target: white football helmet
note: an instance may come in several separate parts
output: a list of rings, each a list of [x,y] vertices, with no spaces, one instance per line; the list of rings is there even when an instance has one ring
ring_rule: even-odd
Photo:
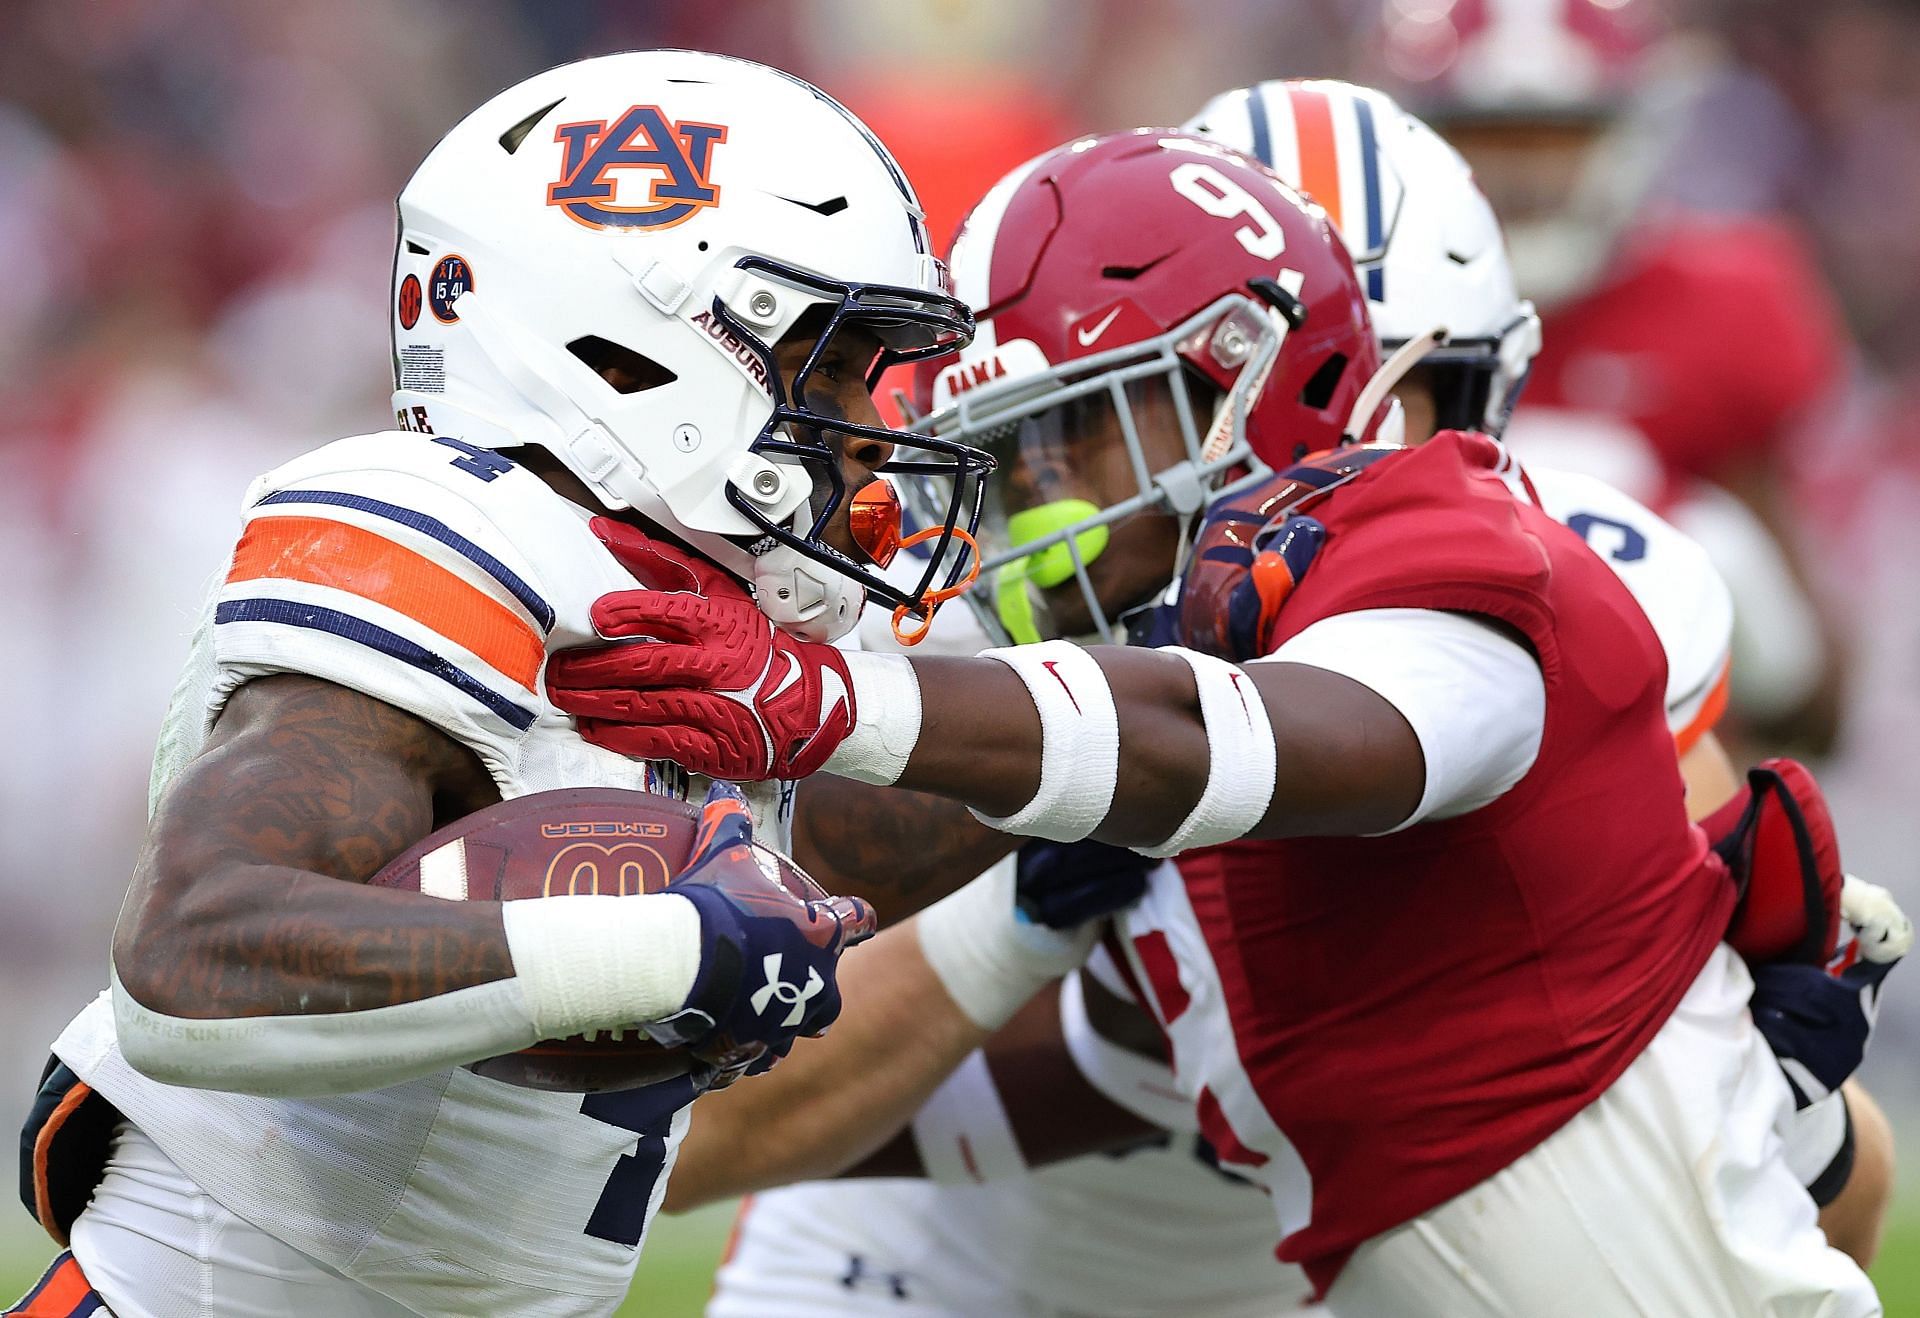
[[[1367,293],[1371,317],[1385,356],[1439,326],[1447,330],[1447,341],[1420,361],[1435,381],[1440,426],[1500,434],[1542,339],[1533,304],[1519,299],[1498,223],[1460,154],[1383,92],[1334,80],[1268,81],[1219,94],[1186,127],[1258,158],[1325,208],[1347,247]]]
[[[917,198],[893,157],[847,109],[805,81],[750,61],[686,50],[614,53],[554,68],[503,91],[466,117],[432,150],[400,195],[392,323],[396,410],[402,423],[489,449],[532,444],[548,449],[610,509],[635,509],[754,586],[761,608],[786,629],[815,640],[839,636],[855,624],[866,593],[911,608],[965,567],[956,523],[968,531],[989,459],[965,445],[809,412],[806,381],[833,335],[857,326],[884,344],[867,383],[889,364],[945,354],[968,340],[973,322],[934,256]],[[945,534],[915,589],[903,590],[819,538],[849,492],[827,432],[902,445],[900,468],[957,476]],[[789,391],[776,370],[772,348],[805,314],[820,343]],[[619,390],[596,367],[623,366]]]

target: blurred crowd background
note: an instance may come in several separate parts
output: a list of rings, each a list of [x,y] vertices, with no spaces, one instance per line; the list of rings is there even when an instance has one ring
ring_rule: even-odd
[[[692,46],[746,55],[796,71],[850,104],[901,156],[942,236],[1000,172],[1078,132],[1185,120],[1218,90],[1273,76],[1335,76],[1386,86],[1464,145],[1513,234],[1523,292],[1541,303],[1549,346],[1514,439],[1607,471],[1711,542],[1736,581],[1743,615],[1731,727],[1748,756],[1790,747],[1818,761],[1838,807],[1849,866],[1920,907],[1920,519],[1920,284],[1920,4],[1913,0],[1556,0],[1516,7],[1514,0],[571,0],[8,0],[0,11],[0,678],[15,695],[15,750],[0,762],[0,1126],[13,1128],[53,1033],[105,979],[108,933],[143,832],[147,760],[204,588],[232,542],[241,492],[254,474],[324,441],[389,425],[386,322],[395,194],[425,150],[466,111],[503,85],[560,60],[627,47]],[[1895,973],[1869,1078],[1920,1149],[1920,967]]]

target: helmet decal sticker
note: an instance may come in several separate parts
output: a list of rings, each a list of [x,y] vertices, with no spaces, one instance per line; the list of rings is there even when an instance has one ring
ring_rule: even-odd
[[[422,309],[423,295],[419,279],[411,273],[402,280],[397,297],[397,312],[400,325],[405,330],[412,330],[417,323]]]
[[[547,186],[547,204],[561,208],[572,220],[591,228],[668,228],[687,220],[703,208],[718,205],[721,189],[708,181],[714,145],[727,141],[727,126],[687,121],[670,123],[657,105],[636,105],[612,122],[588,121],[560,124],[555,131],[555,141],[564,147],[559,179]],[[649,170],[644,204],[614,204],[621,191],[612,170]]]
[[[450,325],[460,319],[453,304],[462,295],[476,286],[472,269],[464,257],[454,254],[441,257],[431,272],[429,283],[429,298],[432,312],[437,320]]]

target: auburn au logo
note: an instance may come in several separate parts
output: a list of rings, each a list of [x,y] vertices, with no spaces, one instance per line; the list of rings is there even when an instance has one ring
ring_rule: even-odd
[[[592,228],[665,228],[678,224],[719,201],[720,189],[708,182],[713,147],[728,140],[726,126],[688,121],[669,122],[657,105],[633,106],[613,122],[589,121],[561,124],[555,129],[555,141],[564,147],[560,180],[549,185],[547,200],[577,222]],[[644,204],[637,204],[638,178],[621,184],[614,171],[647,170],[652,176],[646,180]]]

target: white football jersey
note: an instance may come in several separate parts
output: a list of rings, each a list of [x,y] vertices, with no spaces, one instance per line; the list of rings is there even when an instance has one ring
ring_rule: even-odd
[[[1230,1315],[1297,1312],[1312,1291],[1302,1271],[1275,1261],[1275,1206],[1268,1197],[1202,1163],[1191,1134],[1174,1133],[1168,1145],[1115,1158],[1092,1156],[981,1185],[855,1180],[793,1187],[756,1195],[742,1215],[734,1252],[720,1274],[709,1318],[863,1312],[921,1315],[1075,1313]],[[1634,500],[1591,476],[1528,467],[1527,474],[1545,512],[1576,530],[1625,583],[1654,626],[1668,658],[1667,715],[1677,741],[1686,742],[1708,729],[1724,695],[1733,620],[1728,590],[1700,547]],[[1129,921],[1133,933],[1192,920],[1174,867],[1161,866],[1146,908]],[[941,613],[920,652],[965,653],[991,644],[968,610],[955,604]],[[869,649],[895,648],[878,609],[862,620],[861,641]],[[1209,1027],[1191,1006],[1182,1025],[1232,1048],[1224,1019]],[[1218,985],[1185,984],[1197,1005],[1220,1004]],[[1206,956],[1197,929],[1178,948]],[[1161,1067],[1162,1093],[1177,1088],[1170,1068]],[[1302,1168],[1298,1193],[1310,1190]],[[1516,471],[1510,483],[1526,498]]]
[[[589,530],[592,515],[507,458],[437,436],[390,431],[338,441],[267,474],[247,492],[242,537],[202,616],[156,752],[152,799],[199,753],[226,698],[249,678],[286,671],[321,677],[413,712],[475,751],[506,799],[555,788],[597,786],[704,795],[706,784],[669,765],[641,763],[586,743],[544,696],[542,669],[551,651],[596,640],[587,609],[598,595],[638,585]],[[119,1050],[105,993],[61,1034],[54,1051],[223,1207],[320,1261],[424,1314],[586,1315],[608,1313],[624,1294],[687,1122],[688,1082],[593,1096],[525,1090],[455,1069],[379,1091],[313,1099],[274,1099],[167,1086],[133,1071]],[[786,849],[779,783],[749,795],[765,838]]]
[[[1669,725],[1682,752],[1709,729],[1725,707],[1734,633],[1734,607],[1729,588],[1702,546],[1632,498],[1593,475],[1526,465],[1523,471],[1545,513],[1577,532],[1626,586],[1649,619],[1665,653],[1668,666],[1666,703]],[[1525,493],[1515,476],[1516,492]]]

